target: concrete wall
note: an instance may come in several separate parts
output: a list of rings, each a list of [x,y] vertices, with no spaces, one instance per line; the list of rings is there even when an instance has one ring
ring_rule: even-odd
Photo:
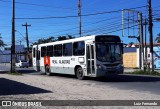
[[[0,63],[9,63],[11,59],[11,55],[0,55]]]
[[[160,46],[155,46],[157,47],[153,47],[153,52],[154,50],[153,55],[154,64],[156,65],[156,61],[159,60],[160,60]],[[151,56],[150,49],[151,48],[147,47],[147,62],[150,63],[150,67],[152,67],[151,64],[152,66],[151,61]],[[137,67],[139,67],[139,48],[137,48],[137,61],[138,59],[137,63]],[[145,50],[144,48],[144,52],[145,54]],[[142,62],[143,64],[143,59]],[[142,55],[143,55],[143,54],[142,53]],[[143,65],[142,66],[143,68]],[[159,65],[158,64],[158,66],[159,66]]]

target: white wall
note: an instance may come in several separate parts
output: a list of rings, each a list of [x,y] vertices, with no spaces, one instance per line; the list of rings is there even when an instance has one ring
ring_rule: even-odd
[[[150,50],[149,46],[148,48],[147,46],[147,61],[150,61],[151,59]],[[136,52],[137,50],[137,67],[139,67],[139,48],[137,48]],[[144,49],[144,60],[145,58],[145,47]],[[143,59],[142,62],[143,64]],[[148,57],[149,55],[150,57]],[[143,57],[143,54],[142,55]],[[143,65],[142,64],[142,66],[143,66]]]

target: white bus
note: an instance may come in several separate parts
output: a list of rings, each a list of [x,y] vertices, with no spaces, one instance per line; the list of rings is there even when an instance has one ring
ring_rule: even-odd
[[[109,35],[94,35],[90,36],[82,37],[71,39],[60,41],[41,44],[35,45],[33,45],[32,52],[33,66],[34,70],[44,72],[48,75],[50,75],[53,73],[69,74],[74,75],[79,79],[84,79],[85,76],[96,77],[102,76],[106,76],[108,74],[122,74],[124,69],[123,64],[123,56],[122,58],[123,50],[123,45],[120,40],[119,36]]]

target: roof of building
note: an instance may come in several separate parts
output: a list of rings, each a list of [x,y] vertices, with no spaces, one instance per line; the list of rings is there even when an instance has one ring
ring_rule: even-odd
[[[125,44],[125,47],[139,47],[139,44]],[[156,46],[160,46],[160,43],[154,43],[153,46],[155,47]],[[149,47],[150,45],[151,44],[147,43],[146,46]],[[145,44],[144,43],[144,45],[145,45]]]
[[[138,48],[134,47],[124,47],[124,53],[132,52],[136,52],[136,49]]]

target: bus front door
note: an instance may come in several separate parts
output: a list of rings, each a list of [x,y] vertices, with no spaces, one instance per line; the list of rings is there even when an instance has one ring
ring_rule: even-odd
[[[87,47],[86,51],[87,49],[87,56],[86,54],[87,58],[87,74],[93,76],[95,75],[95,58],[94,54],[95,56],[94,49],[94,45],[91,44],[87,44],[86,48]]]

